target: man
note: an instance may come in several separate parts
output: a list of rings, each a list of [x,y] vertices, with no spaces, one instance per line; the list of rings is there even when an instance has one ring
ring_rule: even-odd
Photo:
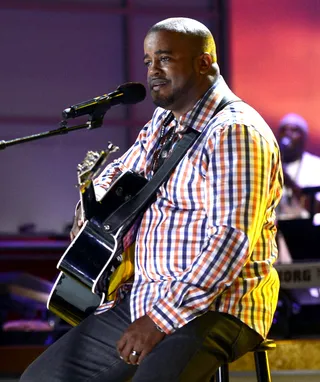
[[[301,116],[295,113],[288,113],[280,120],[278,130],[278,139],[280,147],[284,174],[284,186],[283,195],[277,210],[278,228],[277,240],[279,248],[278,263],[292,263],[295,256],[301,259],[313,258],[314,254],[314,248],[313,244],[317,239],[318,234],[310,224],[310,221],[300,219],[311,219],[315,225],[320,225],[319,207],[320,193],[313,192],[309,194],[303,192],[303,188],[308,187],[320,187],[320,158],[306,151],[306,145],[308,137],[308,125],[305,119]],[[297,224],[286,224],[289,221],[297,220]]]
[[[280,147],[284,172],[284,180],[285,184],[283,196],[279,206],[278,220],[288,219],[309,218],[311,212],[312,214],[317,211],[310,211],[310,200],[307,195],[303,194],[302,189],[305,187],[313,187],[320,186],[320,158],[306,151],[306,145],[308,137],[308,125],[305,119],[299,115],[294,113],[289,113],[284,116],[279,123],[278,138]]]
[[[127,284],[119,292],[117,300],[102,305],[95,314],[90,316],[52,345],[22,376],[22,381],[125,381],[132,377],[132,381],[185,381],[200,382],[208,381],[222,363],[234,360],[255,347],[267,336],[276,306],[279,286],[278,276],[273,264],[277,256],[275,240],[275,210],[281,195],[282,173],[277,142],[270,129],[258,113],[241,101],[230,91],[219,72],[214,40],[210,32],[203,24],[189,18],[171,18],[157,23],[149,30],[144,41],[144,59],[152,98],[157,107],[150,122],[143,128],[133,146],[118,160],[109,165],[96,182],[96,192],[107,189],[114,175],[129,168],[150,179],[168,153],[168,142],[174,142],[188,126],[200,132],[201,136],[180,162],[168,180],[159,189],[155,200],[144,213],[136,240],[134,281],[130,292]],[[236,100],[212,118],[214,112],[225,95]],[[75,224],[72,237],[78,232]],[[167,143],[162,142],[166,135]]]

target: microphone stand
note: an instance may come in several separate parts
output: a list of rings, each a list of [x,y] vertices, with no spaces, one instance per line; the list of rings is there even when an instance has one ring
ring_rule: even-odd
[[[84,124],[77,125],[69,127],[67,125],[67,120],[65,119],[60,122],[60,128],[24,137],[6,141],[2,140],[0,142],[0,151],[10,146],[23,143],[40,139],[57,135],[67,134],[71,131],[73,131],[85,128],[91,130],[95,128],[101,127],[103,123],[103,118],[106,112],[106,105],[103,105],[101,108],[97,107],[93,113],[89,115],[88,121]]]

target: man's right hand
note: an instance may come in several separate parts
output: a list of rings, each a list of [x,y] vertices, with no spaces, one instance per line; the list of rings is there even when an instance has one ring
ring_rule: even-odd
[[[84,221],[82,217],[82,209],[80,204],[78,208],[77,208],[73,223],[70,233],[70,237],[71,241],[74,240],[84,223]]]

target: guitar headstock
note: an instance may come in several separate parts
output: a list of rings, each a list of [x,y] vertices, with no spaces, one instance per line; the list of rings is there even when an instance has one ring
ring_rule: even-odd
[[[95,151],[88,151],[83,161],[77,166],[78,182],[78,186],[81,192],[83,192],[94,177],[96,177],[103,168],[104,165],[110,154],[115,152],[119,150],[119,147],[115,146],[109,141],[106,149],[99,152]]]

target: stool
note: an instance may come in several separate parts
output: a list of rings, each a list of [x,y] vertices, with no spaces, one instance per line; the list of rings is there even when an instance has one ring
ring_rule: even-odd
[[[253,349],[256,372],[257,378],[257,382],[271,382],[271,378],[269,365],[267,351],[272,350],[276,348],[276,343],[272,340],[266,339],[255,348]],[[229,382],[229,369],[227,363],[220,366],[215,375],[215,380],[213,377],[211,382]]]

